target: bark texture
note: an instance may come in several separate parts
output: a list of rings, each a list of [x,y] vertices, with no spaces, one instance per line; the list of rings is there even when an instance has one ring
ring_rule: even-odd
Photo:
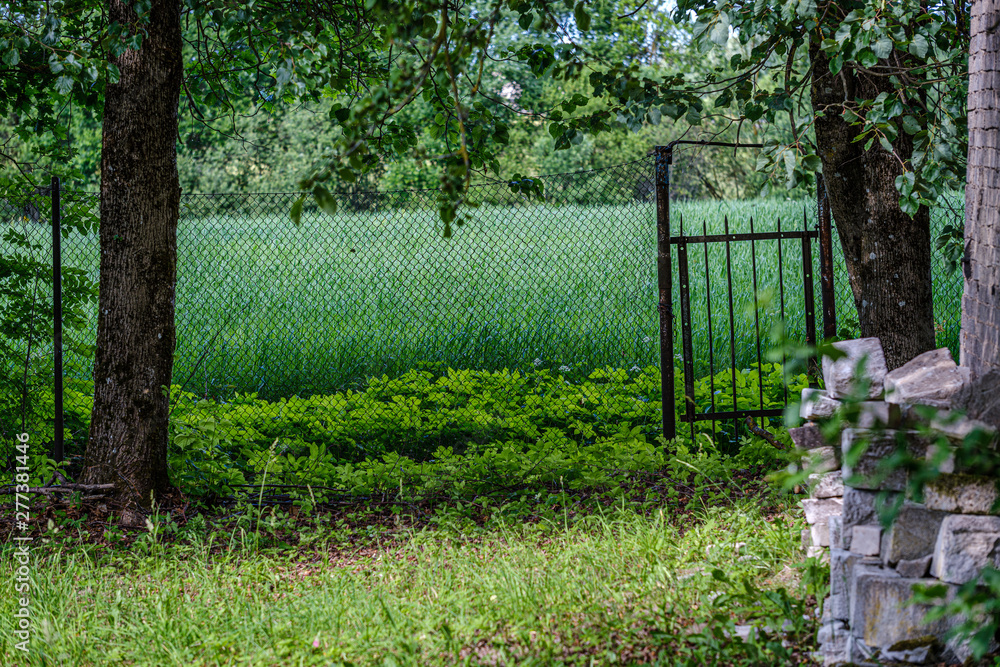
[[[918,355],[935,347],[931,273],[930,218],[928,209],[922,206],[912,218],[901,210],[895,181],[913,154],[912,138],[901,131],[893,146],[895,154],[883,149],[877,141],[866,151],[863,142],[854,143],[859,131],[842,118],[843,109],[857,98],[873,99],[881,92],[894,92],[889,78],[855,71],[846,67],[836,75],[830,74],[828,58],[820,50],[818,37],[811,46],[812,69],[811,98],[816,115],[815,130],[833,217],[842,245],[851,288],[857,308],[862,337],[876,336],[881,339],[889,369],[896,368]],[[900,54],[893,52],[889,59],[902,58]]]
[[[118,83],[107,87],[103,122],[100,242],[100,286],[94,403],[83,477],[84,483],[113,483],[124,508],[123,523],[141,523],[143,509],[149,507],[153,498],[169,488],[166,460],[168,437],[168,398],[164,390],[171,385],[175,339],[174,316],[176,263],[176,233],[180,195],[176,159],[177,119],[182,70],[180,12],[180,0],[153,0],[149,21],[138,28],[146,34],[139,50],[129,50],[114,61],[122,74]],[[110,0],[109,19],[124,25],[136,25],[136,16],[129,2]]]
[[[966,196],[965,251],[963,266],[965,281],[962,307],[961,364],[969,367],[976,376],[985,376],[991,371],[1000,370],[1000,100],[1000,0],[976,0],[972,6],[968,109],[969,143]]]

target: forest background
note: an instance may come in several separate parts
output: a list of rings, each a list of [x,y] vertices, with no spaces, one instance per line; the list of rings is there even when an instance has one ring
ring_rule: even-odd
[[[636,160],[648,154],[654,146],[682,138],[708,138],[724,141],[761,142],[777,145],[792,143],[793,136],[786,118],[737,125],[738,114],[723,106],[675,119],[653,112],[642,122],[622,118],[612,131],[591,134],[577,133],[566,149],[558,150],[550,129],[550,112],[568,100],[580,101],[579,115],[588,115],[610,108],[606,97],[596,99],[588,77],[554,77],[551,69],[533,73],[528,63],[515,55],[526,47],[542,43],[559,44],[561,36],[520,26],[513,11],[509,20],[498,21],[483,97],[493,101],[499,136],[494,136],[498,170],[487,177],[533,176],[603,168]],[[327,162],[340,128],[332,120],[339,101],[328,95],[252,95],[233,89],[231,98],[211,113],[181,99],[177,164],[183,193],[296,192],[303,174]],[[730,58],[741,48],[734,36],[731,49],[712,49],[694,43],[694,22],[675,23],[670,16],[672,2],[635,3],[618,0],[603,0],[590,4],[591,20],[587,33],[571,27],[574,40],[600,62],[637,64],[644,76],[682,72],[693,82],[732,77]],[[43,186],[49,171],[63,175],[64,189],[98,191],[100,183],[101,119],[97,109],[74,103],[70,96],[63,107],[53,110],[65,132],[55,153],[40,144],[51,140],[49,133],[31,136],[15,116],[0,119],[0,149],[6,157],[26,166]],[[432,103],[419,96],[399,113],[398,124],[423,128],[416,147],[395,153],[390,145],[381,146],[378,165],[354,182],[334,184],[338,191],[432,189],[441,186],[441,158],[454,152]],[[685,156],[685,169],[672,184],[674,196],[684,199],[753,197],[767,186],[767,173],[758,173],[747,155],[715,152]],[[761,72],[757,85],[766,86],[771,73]]]

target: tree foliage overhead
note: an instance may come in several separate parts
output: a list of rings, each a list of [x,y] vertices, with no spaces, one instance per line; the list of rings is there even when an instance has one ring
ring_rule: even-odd
[[[848,80],[861,76],[884,79],[887,88],[868,98],[862,90],[837,111],[858,130],[855,139],[867,150],[876,144],[895,154],[894,140],[902,133],[913,137],[913,156],[898,156],[905,172],[897,182],[903,210],[913,215],[921,204],[931,206],[942,191],[959,185],[965,170],[968,21],[967,2],[885,1],[819,2],[812,0],[756,0],[744,2],[706,2],[702,0],[680,0],[674,17],[680,20],[686,15],[695,17],[694,35],[700,50],[724,49],[735,76],[711,82],[717,92],[713,107],[728,110],[739,122],[775,121],[786,115],[791,125],[793,141],[786,145],[777,144],[767,152],[764,167],[784,166],[790,186],[821,168],[813,127],[815,117],[827,110],[815,107],[809,99],[810,83],[816,68],[826,68],[833,76]]]
[[[813,66],[809,45],[817,42],[831,73],[844,77],[865,74],[888,78],[892,92],[856,100],[844,117],[859,127],[859,141],[889,147],[900,132],[914,136],[915,149],[898,184],[904,210],[913,212],[964,174],[964,106],[968,26],[965,2],[816,2],[812,0],[755,0],[751,2],[679,1],[671,24],[661,6],[545,0],[366,2],[244,2],[233,0],[185,0],[181,9],[184,32],[183,116],[235,134],[237,118],[255,108],[267,114],[289,103],[322,101],[329,134],[313,165],[294,165],[303,175],[300,186],[330,208],[331,181],[353,182],[377,164],[422,155],[441,167],[442,215],[450,222],[472,171],[500,171],[502,152],[516,124],[526,120],[545,127],[555,150],[569,149],[591,135],[627,128],[635,131],[668,118],[689,126],[734,124],[734,136],[763,135],[772,144],[757,167],[781,175],[788,187],[811,182],[818,165],[808,84]],[[68,105],[99,110],[104,86],[119,75],[109,58],[141,44],[149,2],[136,3],[135,25],[109,24],[103,4],[95,0],[11,2],[0,32],[0,116],[15,117],[15,140],[34,141],[43,129],[49,151],[67,150],[66,124],[59,118]],[[522,87],[541,79],[563,83],[560,94],[528,109],[502,96],[500,86],[512,80]],[[517,72],[517,79],[496,80],[496,71]],[[408,111],[415,102],[423,112]]]
[[[448,223],[455,215],[455,205],[474,171],[500,172],[499,152],[509,142],[512,125],[519,120],[544,125],[558,150],[580,144],[586,135],[627,126],[637,130],[645,116],[629,108],[644,101],[626,81],[619,92],[632,100],[595,109],[590,100],[607,92],[607,82],[592,75],[604,69],[637,72],[663,60],[666,42],[677,39],[657,7],[610,2],[597,3],[595,24],[585,3],[546,0],[460,3],[446,2],[284,3],[186,0],[182,8],[184,75],[181,112],[207,124],[229,119],[232,132],[236,118],[251,106],[268,112],[291,103],[324,99],[333,136],[314,169],[306,171],[300,185],[330,207],[329,184],[333,179],[350,183],[381,161],[397,159],[421,149],[421,138],[437,141],[441,148],[429,156],[441,166],[442,216]],[[42,128],[55,138],[50,148],[68,144],[61,116],[69,106],[99,110],[105,85],[119,74],[109,59],[130,48],[140,48],[147,26],[149,2],[136,3],[133,23],[125,26],[109,23],[103,4],[92,0],[72,2],[17,2],[12,8],[0,36],[4,85],[12,92],[0,115],[16,115],[16,137],[27,142]],[[530,109],[510,102],[495,75],[499,71],[518,73],[514,83],[524,87],[541,78],[566,84],[563,92]],[[406,113],[415,103],[431,113]],[[586,80],[584,88],[572,82]]]

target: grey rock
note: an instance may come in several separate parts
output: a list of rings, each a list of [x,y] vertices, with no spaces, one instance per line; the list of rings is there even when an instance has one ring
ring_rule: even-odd
[[[849,592],[851,576],[854,566],[861,558],[858,554],[855,554],[848,551],[836,548],[830,548],[831,575],[830,592],[832,598],[842,594],[845,600],[849,597]]]
[[[848,596],[845,592],[839,594],[829,596],[826,605],[830,612],[831,618],[842,621],[848,621],[850,617],[849,612]]]
[[[869,647],[860,639],[852,635],[847,641],[847,658],[848,664],[856,666],[867,667],[870,665],[874,667],[875,663],[870,661],[873,659],[875,650]]]
[[[882,401],[865,401],[856,404],[851,411],[856,410],[855,427],[862,429],[877,429],[898,428],[902,422],[902,414],[899,406]]]
[[[832,612],[830,605],[831,597],[832,596],[828,595],[824,598],[822,608],[822,612],[819,617],[821,624],[833,620]]]
[[[803,458],[802,464],[804,468],[812,474],[818,474],[835,471],[841,468],[839,453],[839,449],[832,446],[823,446],[807,451]]]
[[[950,664],[965,664],[973,655],[971,645],[971,641],[967,638],[960,638],[957,637],[945,640],[945,649],[943,652],[942,658]],[[991,639],[989,643],[988,654],[996,653],[1000,646],[995,639]]]
[[[966,514],[995,514],[993,510],[1000,498],[996,480],[990,477],[960,474],[946,474],[926,483],[924,489],[924,499],[927,507],[931,509]]]
[[[931,606],[911,604],[913,586],[917,584],[937,584],[933,579],[918,579],[902,578],[893,570],[869,571],[858,571],[857,567],[851,602],[851,630],[853,635],[862,640],[866,646],[902,649],[901,643],[944,634],[950,628],[951,619],[942,619],[928,624],[923,621]]]
[[[850,599],[856,573],[860,571],[867,571],[882,572],[881,565],[879,559],[875,557],[864,557],[854,553],[841,550],[830,549],[831,575],[831,597],[843,596],[838,602],[843,608],[838,607],[839,614],[846,614],[847,619],[850,619]]]
[[[882,650],[878,657],[883,662],[900,663],[922,665],[935,661],[937,644],[936,638],[929,636],[915,642],[901,642],[894,646]]]
[[[986,423],[1000,430],[1000,370],[994,369],[982,375],[973,377],[953,399],[953,406],[966,411],[969,417]]]
[[[879,431],[860,429],[845,429],[842,434],[841,446],[844,463],[842,471],[846,485],[861,489],[902,491],[906,488],[907,472],[901,468],[889,471],[882,469],[881,463],[891,456],[901,447],[905,447],[912,457],[922,458],[926,455],[927,442],[912,433],[892,430]]]
[[[811,546],[806,549],[806,558],[814,558],[823,559],[827,557],[827,549],[821,546]]]
[[[957,472],[956,467],[957,466],[954,448],[950,446],[941,444],[937,442],[931,442],[927,449],[926,458],[929,462],[933,462],[941,473],[948,474]]]
[[[981,432],[984,438],[988,440],[996,435],[996,429],[984,421],[973,419],[960,412],[948,410],[941,410],[930,420],[930,427],[936,431],[944,435],[949,439],[958,442],[962,442],[970,435],[977,431]]]
[[[848,662],[847,643],[850,639],[850,635],[838,635],[830,642],[823,644],[819,652],[823,667],[832,667],[836,665],[842,665]]]
[[[900,560],[896,566],[896,570],[903,578],[922,578],[926,576],[929,570],[932,560],[932,555],[928,555],[922,558],[911,560]]]
[[[811,525],[820,522],[826,522],[830,516],[841,514],[843,505],[843,498],[835,498],[817,499],[809,498],[801,501],[804,512],[806,522]]]
[[[884,498],[880,498],[880,493],[847,487],[845,491],[842,513],[842,541],[845,549],[850,549],[853,527],[858,525],[879,523],[879,513],[887,506],[891,506],[899,495],[895,493],[887,493]]]
[[[829,446],[829,445],[823,437],[818,425],[812,422],[809,422],[802,426],[795,428],[789,428],[788,432],[796,448],[800,450],[809,450]]]
[[[847,354],[835,361],[825,355],[822,361],[823,375],[828,397],[834,399],[841,399],[850,395],[856,384],[859,364],[863,364],[860,376],[869,379],[869,389],[865,397],[872,399],[879,399],[883,392],[883,383],[887,370],[883,349],[878,338],[864,338],[834,343],[833,347]]]
[[[837,470],[832,472],[819,474],[813,474],[809,475],[807,483],[809,487],[811,496],[818,499],[831,498],[838,498],[844,496],[844,490],[843,477],[841,471]]]
[[[860,599],[858,596],[858,586],[859,578],[864,575],[872,575],[881,577],[898,578],[898,574],[893,570],[885,570],[876,562],[875,564],[867,563],[863,559],[855,562],[850,574],[848,586],[849,624],[855,637],[862,637],[863,624],[855,627],[853,623],[853,619],[858,618],[856,607]]]
[[[898,404],[924,405],[948,409],[952,404],[952,397],[961,391],[963,387],[970,379],[969,368],[956,366],[948,348],[942,348],[919,355],[902,366],[887,373],[884,380],[886,401]]]
[[[810,529],[812,546],[826,547],[830,547],[830,536],[829,525],[827,521],[821,521],[812,525]]]
[[[812,421],[819,419],[827,419],[833,416],[840,406],[840,401],[830,398],[826,391],[813,388],[806,388],[802,390],[802,395],[800,407],[800,415],[803,420]]]
[[[884,564],[893,565],[900,561],[921,559],[932,556],[934,552],[940,527],[946,514],[923,505],[905,501],[892,525],[885,533],[882,554]],[[913,576],[922,577],[923,573]]]
[[[801,546],[804,551],[813,546],[812,539],[812,534],[810,529],[806,528],[801,530],[800,536],[801,542]]]
[[[868,524],[866,525],[858,525],[853,527],[852,536],[851,551],[863,556],[877,556],[880,552],[882,530],[881,526],[877,525]]]
[[[841,549],[843,548],[842,531],[842,516],[838,515],[835,515],[828,518],[828,525],[830,544],[831,547]]]
[[[932,575],[947,583],[960,584],[979,579],[982,569],[986,566],[1000,567],[1000,517],[990,516],[949,515],[942,522],[936,545],[931,571]]]
[[[824,644],[834,641],[837,636],[848,634],[846,624],[842,621],[835,619],[822,624],[817,634],[817,643]]]

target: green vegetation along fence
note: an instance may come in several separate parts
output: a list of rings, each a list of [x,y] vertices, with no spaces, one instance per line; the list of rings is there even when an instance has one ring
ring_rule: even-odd
[[[505,181],[478,184],[452,238],[443,239],[435,190],[338,194],[338,213],[330,216],[306,202],[299,227],[288,219],[295,193],[221,195],[183,194],[178,234],[177,345],[174,378],[186,394],[175,397],[175,435],[191,434],[193,443],[252,442],[285,450],[321,445],[344,456],[406,450],[426,458],[435,448],[541,437],[551,428],[592,443],[628,424],[653,437],[659,432],[660,410],[654,167],[652,157],[603,170],[542,177],[544,197],[531,199]],[[673,202],[671,215],[692,230],[746,232],[752,216],[756,231],[776,229],[779,223],[815,226],[815,201],[775,199]],[[76,286],[98,280],[97,194],[63,191],[63,265]],[[67,428],[78,453],[85,436],[91,361],[85,349],[96,337],[96,301],[83,302],[75,319],[81,328],[67,352]],[[51,261],[48,194],[40,191],[27,201],[0,199],[1,254],[10,258],[29,252],[11,242],[12,232],[30,240],[38,262]],[[745,276],[755,258],[760,290],[768,288],[777,264],[776,254],[763,248],[753,259],[747,244],[731,257],[739,288],[730,322],[716,311],[712,337],[753,326],[764,332],[772,322],[753,320],[754,294]],[[936,256],[934,272],[940,343],[956,346],[961,280]],[[695,369],[708,371],[708,349],[741,371],[755,368],[758,351],[708,339],[708,323],[694,317]],[[838,319],[850,326],[853,311],[838,255]],[[692,268],[721,275],[727,270],[713,249]],[[793,336],[803,319],[800,299],[787,303],[786,317]],[[35,343],[32,352],[38,359],[52,352],[51,340]],[[692,276],[692,301],[697,304],[704,281]],[[935,212],[935,228],[945,223],[943,210]],[[769,377],[774,367],[750,371]],[[676,396],[684,395],[679,372]]]

